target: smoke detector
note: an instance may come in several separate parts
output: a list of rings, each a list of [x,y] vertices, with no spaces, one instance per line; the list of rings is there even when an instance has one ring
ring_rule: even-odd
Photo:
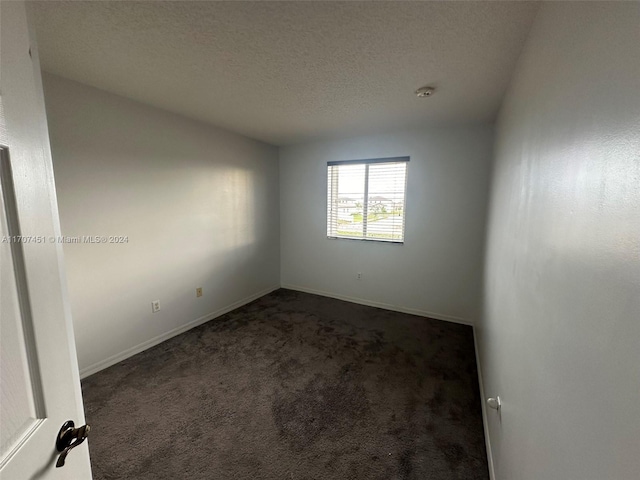
[[[416,90],[415,93],[418,97],[427,97],[432,96],[435,91],[435,88],[430,86],[425,86]]]

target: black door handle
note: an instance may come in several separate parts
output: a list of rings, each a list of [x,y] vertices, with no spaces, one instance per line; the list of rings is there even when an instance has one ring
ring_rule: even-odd
[[[63,424],[58,434],[56,441],[56,448],[58,452],[61,452],[56,463],[56,468],[63,467],[65,464],[66,457],[71,450],[82,443],[87,437],[90,431],[90,426],[86,425],[76,428],[73,421],[69,420]]]

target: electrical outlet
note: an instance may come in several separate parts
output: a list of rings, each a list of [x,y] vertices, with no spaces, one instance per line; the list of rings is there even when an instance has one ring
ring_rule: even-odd
[[[361,272],[357,272],[357,278],[358,280],[362,280],[362,274]]]
[[[151,302],[152,306],[152,313],[157,313],[159,310],[160,312],[160,305],[159,300],[156,300]]]
[[[197,297],[201,297],[203,294],[202,287],[198,287],[197,289],[196,287],[196,295]]]

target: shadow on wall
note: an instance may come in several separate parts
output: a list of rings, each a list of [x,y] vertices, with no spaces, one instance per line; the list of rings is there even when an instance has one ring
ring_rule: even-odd
[[[65,236],[117,236],[126,239],[119,243],[96,244],[68,243],[64,248],[70,297],[81,370],[87,367],[227,306],[279,285],[278,162],[277,148],[68,80],[46,74],[44,84],[62,231]],[[152,314],[151,301],[160,301],[160,311]],[[203,296],[196,299],[195,290],[203,288]]]

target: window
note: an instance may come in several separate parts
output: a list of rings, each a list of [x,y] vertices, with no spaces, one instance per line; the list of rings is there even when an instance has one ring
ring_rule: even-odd
[[[327,236],[331,238],[344,238],[402,243],[404,239],[405,199],[406,175],[409,157],[328,162]]]

